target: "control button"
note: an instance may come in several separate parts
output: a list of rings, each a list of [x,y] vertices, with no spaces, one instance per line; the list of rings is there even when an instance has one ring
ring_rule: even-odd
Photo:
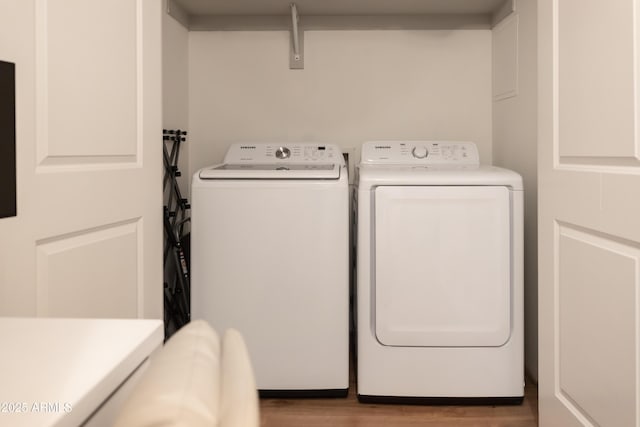
[[[422,146],[417,146],[412,148],[412,154],[415,158],[422,159],[427,157],[429,153],[426,147]]]
[[[279,147],[276,151],[276,157],[279,159],[286,159],[290,157],[291,153],[291,151],[286,147]]]

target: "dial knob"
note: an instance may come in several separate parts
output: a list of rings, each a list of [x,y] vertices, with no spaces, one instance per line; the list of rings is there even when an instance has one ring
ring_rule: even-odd
[[[291,153],[291,151],[286,147],[279,147],[276,151],[276,153],[275,154],[278,159],[286,159],[290,157]]]
[[[429,153],[426,147],[422,146],[417,146],[412,148],[412,154],[415,158],[422,159],[427,157]]]

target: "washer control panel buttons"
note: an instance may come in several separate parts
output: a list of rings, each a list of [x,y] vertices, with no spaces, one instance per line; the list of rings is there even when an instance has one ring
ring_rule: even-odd
[[[473,142],[457,141],[370,141],[363,144],[361,152],[361,164],[403,164],[437,166],[443,165],[476,166],[480,165],[477,147]]]
[[[277,159],[286,159],[290,157],[291,153],[290,149],[286,147],[281,147],[283,146],[279,147],[278,148],[275,153]]]
[[[267,163],[276,162],[290,164],[288,163],[319,164],[342,163],[342,158],[341,151],[335,144],[319,143],[296,143],[283,141],[275,143],[251,143],[233,144],[228,151],[228,158],[233,159],[233,163]]]
[[[429,152],[427,148],[423,146],[416,146],[411,150],[412,154],[415,158],[422,159],[426,158],[428,156]]]

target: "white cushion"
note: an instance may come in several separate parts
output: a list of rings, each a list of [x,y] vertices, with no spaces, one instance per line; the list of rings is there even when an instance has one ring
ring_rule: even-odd
[[[224,333],[222,344],[221,404],[220,409],[220,427],[259,427],[259,405],[257,389],[247,348],[241,335],[236,329],[229,329]]]
[[[204,321],[193,321],[182,328],[169,339],[163,348],[152,356],[149,367],[125,404],[116,422],[116,427],[140,427],[144,426],[163,427],[209,427],[218,426],[220,398],[220,344],[218,334]]]

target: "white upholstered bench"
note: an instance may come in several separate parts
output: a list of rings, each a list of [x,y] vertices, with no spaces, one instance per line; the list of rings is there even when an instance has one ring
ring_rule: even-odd
[[[258,395],[249,357],[243,338],[238,331],[231,329],[226,331],[221,340],[216,332],[205,321],[197,320],[186,325],[172,336],[161,349],[152,355],[149,365],[123,407],[116,421],[116,427],[214,427],[257,427],[259,423]]]

